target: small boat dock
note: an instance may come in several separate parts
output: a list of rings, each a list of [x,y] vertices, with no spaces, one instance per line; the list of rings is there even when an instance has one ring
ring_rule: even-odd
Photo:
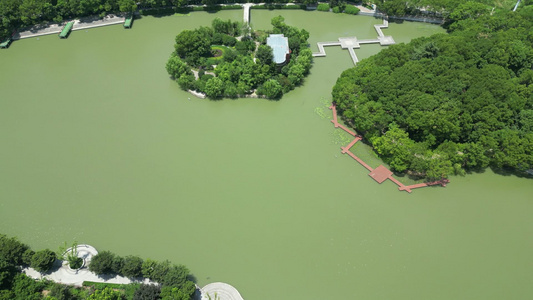
[[[74,23],[74,21],[70,21],[72,22],[68,22],[63,28],[59,35],[59,37],[63,39],[67,38],[71,31],[73,27]]]
[[[131,28],[133,21],[134,17],[133,14],[128,15],[125,19],[124,24],[123,23],[124,28],[128,29]]]
[[[9,38],[4,41],[5,42],[0,43],[0,48],[4,49],[9,47],[10,43],[11,45],[12,40],[13,39]]]

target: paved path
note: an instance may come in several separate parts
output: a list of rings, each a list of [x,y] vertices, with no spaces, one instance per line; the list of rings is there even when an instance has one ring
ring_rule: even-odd
[[[120,276],[104,276],[100,277],[89,271],[87,267],[93,257],[98,253],[96,249],[89,245],[83,244],[77,246],[78,256],[84,259],[84,266],[78,270],[69,269],[68,262],[56,261],[57,265],[52,268],[52,271],[46,274],[42,274],[32,268],[24,268],[22,271],[27,275],[35,279],[40,279],[45,278],[55,282],[77,286],[82,286],[83,281],[88,281],[108,283],[127,284],[135,282],[138,283],[152,283],[147,279],[139,281]],[[69,253],[72,249],[68,248],[66,253]]]
[[[245,24],[249,24],[250,18],[250,8],[255,5],[252,3],[246,3],[244,4],[243,5],[243,21]]]
[[[201,290],[201,300],[243,300],[243,299],[239,292],[232,286],[228,284],[220,282],[214,282],[216,283],[211,283],[205,286]]]
[[[84,18],[74,20],[73,31],[105,26],[119,24],[124,24],[125,18],[121,16],[113,15],[109,15],[103,18],[94,17]],[[64,26],[68,22],[65,22],[60,24],[38,25],[32,27],[24,31],[18,32],[14,34],[13,39],[21,39],[35,37],[52,34],[59,34]]]
[[[338,46],[340,45],[342,49],[346,49],[348,50],[354,64],[355,65],[359,62],[358,58],[355,53],[354,49],[359,49],[361,44],[379,43],[380,45],[385,46],[395,44],[394,39],[390,36],[384,36],[382,29],[388,28],[388,20],[383,19],[383,23],[374,25],[374,27],[378,35],[377,39],[372,39],[358,40],[357,37],[342,37],[338,38],[338,41],[318,42],[317,44],[318,48],[318,52],[313,53],[313,57],[325,57],[326,53],[324,47],[333,46]]]

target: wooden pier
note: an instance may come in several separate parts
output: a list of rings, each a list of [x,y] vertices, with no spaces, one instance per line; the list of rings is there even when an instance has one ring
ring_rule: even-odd
[[[374,169],[371,167],[360,158],[351,152],[350,149],[358,142],[363,138],[341,124],[339,124],[337,115],[336,106],[333,104],[328,108],[332,110],[333,116],[333,120],[331,120],[335,128],[340,128],[349,134],[355,137],[347,146],[341,148],[341,154],[347,154],[370,172],[369,175],[370,177],[380,184],[388,179],[397,185],[400,191],[406,191],[409,193],[411,193],[413,189],[431,186],[436,185],[440,185],[444,187],[449,183],[449,179],[443,179],[436,181],[416,184],[407,186],[402,183],[393,177],[393,172],[388,169],[385,166],[381,165]]]

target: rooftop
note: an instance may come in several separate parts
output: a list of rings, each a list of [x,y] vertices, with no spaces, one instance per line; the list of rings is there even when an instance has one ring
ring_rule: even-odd
[[[288,38],[286,36],[285,38],[283,34],[271,34],[267,39],[267,45],[270,46],[273,50],[273,61],[278,64],[283,64],[286,60],[286,55],[290,53],[290,51],[288,42]]]

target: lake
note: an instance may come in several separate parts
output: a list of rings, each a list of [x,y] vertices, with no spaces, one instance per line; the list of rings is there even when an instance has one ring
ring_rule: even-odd
[[[325,108],[331,97],[331,89],[342,71],[353,66],[348,52],[337,47],[326,48],[327,58],[317,58],[305,84],[285,95],[281,101],[247,99],[214,101],[200,99],[180,90],[165,71],[165,63],[173,49],[174,37],[183,30],[210,25],[212,18],[242,20],[242,10],[213,13],[195,12],[187,16],[147,17],[136,20],[131,31],[115,26],[73,32],[65,41],[54,35],[15,41],[8,50],[0,51],[0,87],[3,93],[0,102],[0,232],[17,236],[35,249],[56,249],[64,242],[88,243],[99,249],[186,264],[197,278],[200,286],[219,280],[235,286],[246,299],[526,299],[533,296],[533,221],[533,185],[531,179],[495,174],[491,171],[453,178],[447,187],[424,188],[407,195],[389,181],[380,185],[372,180],[364,169],[339,150],[346,138],[330,122],[331,112]],[[270,28],[270,18],[283,14],[287,24],[308,29],[313,52],[317,50],[316,43],[344,37],[375,38],[374,24],[382,23],[377,18],[318,12],[251,10],[251,22],[254,29]],[[383,32],[400,42],[445,31],[433,24],[393,23]],[[361,60],[380,51],[380,45],[364,45],[355,52]],[[366,147],[357,144],[355,152],[370,159],[374,167],[381,163]]]

